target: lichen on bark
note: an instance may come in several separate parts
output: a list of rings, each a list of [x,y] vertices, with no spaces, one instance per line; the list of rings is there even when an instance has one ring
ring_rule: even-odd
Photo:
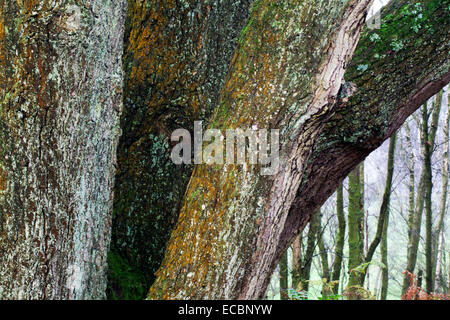
[[[121,298],[138,295],[143,291],[147,291],[162,260],[167,241],[176,222],[189,178],[193,167],[189,165],[175,166],[169,157],[172,146],[170,136],[174,129],[184,128],[192,131],[194,121],[203,120],[205,126],[216,104],[227,73],[229,64],[237,44],[239,34],[247,19],[250,0],[203,1],[140,1],[130,0],[125,40],[124,57],[125,80],[124,87],[124,112],[120,122],[123,133],[118,149],[118,167],[116,178],[112,234],[111,256],[120,258],[123,263],[113,265],[118,267],[110,270],[108,296]],[[138,278],[146,281],[136,281],[133,289],[120,281],[120,276],[132,280],[135,273],[141,274]],[[141,288],[137,282],[143,283]]]
[[[157,280],[150,290],[149,298],[257,298],[263,296],[276,253],[276,245],[289,208],[301,179],[301,172],[309,153],[309,141],[313,141],[329,111],[328,107],[337,96],[345,65],[353,53],[364,18],[365,7],[370,1],[353,1],[326,3],[315,1],[284,2],[258,1],[253,6],[248,26],[241,35],[239,47],[233,59],[218,107],[211,121],[212,126],[231,128],[240,127],[247,128],[253,125],[264,128],[280,128],[285,166],[273,177],[261,176],[255,167],[224,166],[210,167],[203,165],[196,166],[188,186],[185,199],[176,228],[171,237],[162,266],[157,273]]]
[[[98,299],[104,297],[106,285],[106,254],[109,246],[114,172],[115,152],[120,131],[119,122],[122,94],[122,76],[121,59],[126,1],[120,0],[87,2],[63,1],[16,1],[0,0],[0,7],[0,243],[0,299]]]

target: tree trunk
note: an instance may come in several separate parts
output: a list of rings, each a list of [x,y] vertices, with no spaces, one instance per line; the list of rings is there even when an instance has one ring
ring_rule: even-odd
[[[324,236],[325,227],[322,227],[321,220],[322,222],[322,213],[317,214],[318,220],[318,229],[317,240],[320,257],[322,269],[322,273],[321,277],[323,282],[321,295],[326,298],[329,294],[329,289],[330,273],[328,261],[328,256],[327,249],[325,245]]]
[[[341,182],[338,187],[336,193],[336,210],[338,221],[338,226],[337,239],[335,253],[335,259],[334,259],[332,276],[331,281],[338,281],[334,287],[334,291],[337,295],[339,292],[340,281],[341,273],[343,256],[345,240],[345,234],[346,224],[344,211],[343,192],[343,183]]]
[[[387,251],[388,253],[387,244],[387,237],[390,207],[390,198],[392,190],[392,182],[394,169],[394,165],[396,142],[396,133],[390,139],[388,155],[387,169],[387,173],[384,193],[379,215],[378,225],[375,238],[371,244],[369,251],[366,256],[366,262],[372,261],[373,255],[379,242],[381,237],[381,250],[382,262],[385,266],[382,272],[381,300],[386,300],[388,287],[388,268]]]
[[[383,232],[381,244],[381,261],[384,265],[384,267],[381,272],[381,290],[380,300],[385,300],[387,299],[389,280],[389,275],[388,252],[388,230],[389,216],[388,214],[384,223],[383,228]]]
[[[280,296],[281,300],[288,300],[288,261],[287,250],[280,261]]]
[[[282,154],[286,166],[272,176],[261,175],[257,167],[249,168],[229,165],[224,172],[223,166],[212,167],[205,165],[196,166],[189,183],[179,221],[166,251],[166,258],[158,272],[158,279],[151,289],[149,297],[232,298],[261,298],[268,284],[269,277],[279,260],[281,253],[277,253],[277,244],[284,222],[301,180],[303,170],[310,151],[309,141],[313,141],[323,125],[323,117],[328,117],[330,104],[337,96],[345,65],[354,50],[364,18],[365,8],[369,1],[350,1],[343,3],[326,3],[311,1],[277,4],[267,1],[258,1],[252,8],[251,18],[241,37],[241,42],[232,62],[231,67],[218,108],[211,122],[213,128],[247,128],[256,125],[261,128],[282,128],[281,140]],[[213,220],[215,231],[209,227]]]
[[[129,0],[124,56],[125,81],[124,86],[124,112],[120,122],[123,132],[118,149],[118,169],[116,179],[112,235],[110,279],[108,292],[110,297],[123,298],[127,296],[139,299],[143,298],[154,278],[154,273],[160,265],[169,236],[176,222],[193,166],[189,165],[176,166],[170,159],[171,148],[170,135],[175,129],[182,128],[192,130],[194,121],[208,119],[217,103],[240,32],[246,21],[251,0],[202,1],[186,2],[158,1],[147,0],[143,1]]]
[[[409,218],[408,243],[407,254],[406,271],[413,273],[416,265],[422,222],[422,214],[424,209],[425,199],[430,192],[427,181],[431,181],[431,162],[428,167],[426,163],[431,158],[435,142],[436,130],[438,123],[438,117],[434,116],[432,117],[430,133],[428,129],[428,123],[424,119],[428,119],[428,115],[423,114],[421,133],[421,146],[423,157],[423,165],[417,190],[415,205],[414,216]],[[405,274],[402,289],[402,295],[404,295],[410,284],[407,274]],[[421,111],[428,113],[425,104]]]
[[[106,260],[110,237],[114,166],[119,135],[119,117],[122,107],[122,69],[121,60],[126,2],[122,0],[98,1],[76,5],[71,1],[0,1],[0,266],[0,299],[104,299],[106,284]]]
[[[396,133],[394,133],[390,139],[388,155],[387,168],[387,173],[386,177],[385,188],[379,214],[376,233],[374,238],[371,243],[367,252],[365,255],[364,260],[365,263],[370,263],[377,248],[383,236],[383,231],[387,222],[389,215],[389,210],[393,176],[394,170],[394,163],[396,143]],[[364,277],[368,272],[362,274],[362,281],[361,286],[364,282]]]
[[[349,200],[348,215],[348,249],[349,255],[348,264],[349,280],[347,288],[349,299],[357,299],[357,287],[361,287],[363,283],[363,278],[361,273],[354,270],[364,262],[364,254],[363,250],[364,242],[364,230],[363,228],[364,212],[362,188],[361,186],[362,182],[361,175],[363,163],[362,163],[351,172],[349,176],[348,189]]]
[[[300,279],[302,291],[308,293],[309,289],[309,283],[312,263],[314,254],[316,247],[317,239],[320,228],[318,217],[318,214],[311,219],[307,236],[306,250],[302,260],[301,273],[300,271],[301,277]]]
[[[287,159],[278,173],[273,176],[260,176],[258,168],[245,166],[215,166],[197,165],[190,180],[177,225],[171,237],[162,265],[157,274],[157,280],[150,290],[149,298],[259,298],[264,294],[269,278],[283,253],[317,208],[321,205],[353,167],[392,134],[414,110],[448,82],[449,74],[447,20],[443,13],[446,3],[431,1],[418,2],[422,5],[421,19],[427,19],[429,31],[420,33],[423,40],[417,44],[414,32],[409,32],[417,17],[413,14],[402,19],[395,19],[401,8],[408,8],[416,2],[393,2],[386,11],[385,27],[378,31],[380,46],[370,46],[372,32],[367,32],[348,70],[348,79],[355,82],[356,90],[351,96],[339,88],[345,65],[355,46],[367,1],[328,4],[304,1],[300,4],[270,4],[259,0],[254,7],[248,25],[244,30],[221,96],[221,101],[211,123],[214,128],[250,127],[256,125],[261,128],[282,128],[280,140],[282,159]],[[402,36],[404,49],[390,46],[393,35]],[[400,68],[404,64],[421,67]],[[367,63],[367,68],[360,67],[362,62]],[[430,61],[430,49],[434,58]]]
[[[423,123],[425,135],[424,154],[425,182],[425,205],[426,227],[425,249],[426,265],[426,290],[429,294],[434,290],[433,261],[433,240],[432,233],[433,235],[432,216],[432,190],[433,186],[432,179],[432,161],[431,157],[434,150],[431,148],[431,144],[434,148],[434,143],[437,129],[439,116],[440,112],[441,102],[437,103],[433,103],[434,109],[432,115],[431,128],[428,130],[428,119],[432,112],[428,112],[425,104],[422,111],[423,119]]]
[[[442,158],[442,181],[441,198],[440,205],[439,220],[436,233],[437,235],[437,243],[435,251],[436,258],[434,263],[436,270],[435,291],[438,291],[440,286],[440,278],[442,274],[441,266],[442,262],[443,243],[444,229],[444,220],[447,213],[448,180],[449,178],[449,136],[450,114],[448,99],[447,96],[446,117],[444,128],[444,152]],[[448,94],[446,90],[445,94]]]
[[[294,240],[292,245],[293,253],[293,259],[291,277],[292,275],[292,286],[295,290],[299,287],[298,286],[301,281],[302,258],[302,234],[299,234]]]

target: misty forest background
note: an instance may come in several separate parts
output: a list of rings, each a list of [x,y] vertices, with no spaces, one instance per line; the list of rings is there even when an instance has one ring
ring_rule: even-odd
[[[450,113],[447,87],[411,116],[396,134],[396,144],[394,150],[393,172],[389,206],[387,214],[387,227],[383,229],[382,240],[369,265],[361,259],[359,271],[367,273],[362,292],[367,299],[384,299],[393,300],[400,299],[410,285],[404,286],[405,273],[408,259],[408,247],[417,253],[417,261],[415,265],[415,286],[419,280],[425,288],[426,255],[430,253],[426,246],[426,223],[425,218],[411,222],[411,212],[419,210],[422,217],[426,214],[422,205],[415,201],[424,202],[423,186],[419,185],[421,175],[424,171],[423,111],[426,106],[429,131],[435,130],[433,141],[425,140],[433,143],[431,159],[432,184],[431,191],[431,215],[433,291],[448,294],[450,282],[449,229],[448,199],[449,145],[449,119]],[[343,204],[337,203],[337,193],[333,194],[320,209],[321,217],[317,227],[312,220],[296,242],[297,247],[291,246],[286,253],[287,264],[279,266],[272,278],[267,295],[268,299],[340,299],[349,281],[349,254],[348,239],[349,235],[348,224],[349,199],[348,198],[348,177],[343,184]],[[362,253],[363,257],[376,235],[388,172],[389,147],[392,137],[366,158],[359,169],[363,169],[361,176],[361,186],[364,190],[361,211]],[[411,245],[410,236],[418,225],[420,235],[419,240],[415,245]],[[337,263],[343,263],[339,278],[331,279]],[[344,226],[344,246],[338,244],[340,226]],[[340,222],[337,213],[342,205],[344,222]]]

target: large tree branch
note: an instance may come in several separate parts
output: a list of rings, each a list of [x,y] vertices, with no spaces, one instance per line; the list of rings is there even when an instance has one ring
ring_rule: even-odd
[[[300,230],[304,228],[311,214],[333,193],[340,181],[344,179],[354,167],[395,132],[410,114],[448,83],[450,79],[449,66],[449,1],[403,1],[392,1],[389,6],[382,10],[382,26],[380,30],[364,31],[357,49],[345,76],[347,83],[343,88],[343,95],[337,103],[335,114],[329,119],[314,148],[309,165],[290,212],[279,246],[279,251],[286,247]]]

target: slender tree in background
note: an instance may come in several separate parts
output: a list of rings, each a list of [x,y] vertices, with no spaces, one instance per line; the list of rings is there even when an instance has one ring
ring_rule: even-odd
[[[329,295],[329,290],[330,272],[328,260],[328,254],[324,239],[325,227],[322,226],[322,212],[319,211],[318,215],[318,228],[317,243],[319,251],[320,258],[322,270],[321,277],[323,282],[322,289],[322,296],[325,297]]]
[[[280,296],[281,300],[286,300],[289,298],[288,291],[288,255],[287,250],[283,255],[280,261]]]
[[[380,250],[381,250],[381,262],[383,263],[384,267],[382,268],[381,275],[381,283],[380,298],[381,300],[385,300],[387,299],[389,284],[389,274],[388,251],[388,231],[389,215],[388,215],[383,226],[383,232]]]
[[[126,0],[80,2],[68,1],[18,1],[0,0],[0,266],[0,299],[100,299],[105,297],[107,257],[111,226],[112,193],[117,145],[120,133],[119,118],[122,107],[122,66],[121,61]]]
[[[387,168],[387,172],[385,184],[385,189],[383,195],[382,201],[379,212],[377,227],[375,236],[370,245],[366,254],[365,255],[364,262],[367,263],[371,262],[374,254],[383,236],[384,225],[387,225],[387,220],[389,216],[389,211],[390,201],[392,189],[392,182],[394,170],[394,163],[396,143],[396,134],[393,134],[390,139],[388,154]]]
[[[425,245],[426,267],[426,291],[430,294],[434,288],[434,277],[433,273],[434,269],[433,264],[433,237],[432,224],[433,220],[432,209],[432,191],[433,187],[432,178],[432,156],[434,145],[438,125],[438,121],[441,107],[442,91],[437,95],[438,101],[432,103],[432,113],[427,110],[426,105],[423,106],[422,111],[422,122],[425,140],[424,149],[425,184],[425,200],[426,232]],[[428,128],[428,121],[431,114],[431,128]]]
[[[372,243],[366,256],[366,262],[371,261],[376,248],[376,244],[381,237],[381,250],[382,262],[384,265],[382,272],[382,276],[381,299],[384,300],[387,298],[388,282],[388,264],[387,253],[388,249],[387,238],[388,227],[390,207],[390,201],[392,190],[392,184],[394,169],[394,165],[397,134],[394,134],[390,139],[389,145],[387,167],[387,171],[384,194],[380,210],[377,229],[374,241]]]
[[[408,221],[408,241],[407,254],[406,271],[413,273],[416,265],[422,221],[422,215],[424,208],[427,187],[426,186],[430,178],[431,171],[431,161],[428,169],[426,165],[427,158],[431,158],[434,147],[436,133],[436,129],[438,124],[438,116],[432,116],[431,126],[430,124],[431,131],[428,133],[428,111],[426,105],[422,105],[422,119],[420,133],[421,131],[421,149],[423,156],[423,163],[416,194],[416,198],[414,204],[414,214],[411,216],[412,211],[411,206],[411,185],[410,188],[410,215]],[[402,296],[410,285],[410,281],[406,273],[405,275],[402,288]],[[424,123],[424,119],[426,119],[426,123]],[[430,173],[426,173],[429,169]]]
[[[299,272],[300,276],[301,290],[307,293],[309,290],[309,283],[312,263],[314,254],[316,247],[318,234],[320,231],[319,214],[315,214],[310,221],[307,237],[306,249],[304,255],[302,255],[301,271]]]
[[[344,251],[345,238],[345,234],[346,224],[344,211],[343,188],[343,183],[341,182],[338,187],[336,193],[336,212],[338,220],[338,226],[336,246],[334,257],[333,270],[331,280],[333,281],[337,281],[333,291],[337,294],[339,293],[339,286],[341,275],[342,264]]]
[[[356,299],[358,287],[362,287],[362,274],[354,270],[364,262],[364,254],[363,250],[364,242],[364,232],[363,228],[364,212],[364,206],[362,190],[362,182],[361,175],[363,163],[355,168],[349,175],[348,180],[348,195],[349,199],[348,212],[348,250],[349,254],[348,265],[349,279],[347,287],[347,294],[350,299]]]
[[[349,254],[349,294],[352,299],[358,297],[352,287],[363,287],[367,273],[368,265],[372,260],[376,250],[383,237],[383,231],[387,225],[387,221],[389,214],[389,208],[394,168],[394,160],[396,140],[396,133],[390,139],[388,155],[386,179],[382,202],[379,212],[376,233],[367,251],[364,254],[364,239],[368,236],[364,231],[364,188],[363,190],[364,180],[361,176],[363,173],[363,162],[360,166],[360,170],[356,169],[349,175],[349,209],[348,218],[349,228],[348,232]],[[364,272],[359,272],[351,271],[362,264],[366,265]]]
[[[446,118],[443,131],[444,135],[444,150],[442,160],[442,186],[441,195],[439,216],[439,220],[438,225],[436,230],[435,253],[435,257],[434,264],[436,272],[434,274],[436,275],[435,284],[435,291],[441,290],[445,285],[444,281],[441,280],[442,274],[442,260],[444,229],[444,220],[448,210],[447,205],[448,188],[449,170],[449,136],[450,114],[449,101],[447,97]],[[448,90],[444,93],[448,94]]]
[[[299,284],[301,281],[302,259],[302,233],[300,233],[294,240],[292,246],[293,257],[292,266],[291,276],[292,278],[292,288],[297,289]]]

